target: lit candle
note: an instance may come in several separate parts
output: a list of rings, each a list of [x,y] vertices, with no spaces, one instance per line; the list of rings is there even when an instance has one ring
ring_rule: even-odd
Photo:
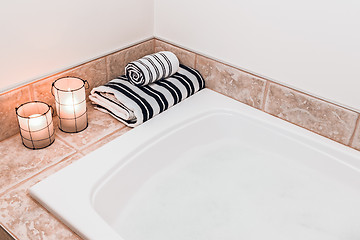
[[[29,117],[29,127],[31,131],[38,131],[42,129],[47,126],[46,121],[46,117],[41,115],[42,114],[34,114],[30,116]]]
[[[23,144],[27,147],[33,149],[38,149],[43,148],[51,144],[55,139],[53,126],[52,115],[49,105],[43,102],[36,101],[23,104],[16,108],[16,112],[18,119],[19,126]]]
[[[52,92],[55,98],[56,104],[57,113],[59,118],[59,127],[62,131],[71,133],[83,131],[88,125],[86,107],[86,103],[85,88],[87,81],[81,79],[76,77],[64,77],[57,80],[53,82],[52,87]]]

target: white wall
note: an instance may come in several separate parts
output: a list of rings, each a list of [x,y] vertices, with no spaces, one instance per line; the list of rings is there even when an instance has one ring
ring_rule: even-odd
[[[200,1],[184,0],[180,1],[170,0],[155,0],[155,35],[161,38],[262,75],[313,94],[360,110],[360,0],[306,0],[298,1],[276,0],[232,0]]]
[[[153,1],[145,0],[98,0],[94,1],[80,0],[63,0],[59,1],[39,0],[11,0],[0,2],[0,92],[7,90],[29,81],[70,67],[126,46],[133,43],[153,36]]]

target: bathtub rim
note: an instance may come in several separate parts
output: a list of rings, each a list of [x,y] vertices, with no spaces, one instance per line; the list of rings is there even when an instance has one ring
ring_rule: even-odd
[[[215,111],[218,109],[229,109],[256,120],[272,125],[276,125],[280,129],[315,143],[319,150],[324,149],[331,150],[332,154],[339,155],[348,155],[353,160],[344,164],[360,169],[360,161],[355,162],[360,156],[359,152],[343,145],[261,111],[234,100],[208,89],[204,89],[185,101],[173,107],[162,114],[132,130],[94,151],[67,167],[52,175],[30,188],[30,195],[72,229],[80,236],[87,239],[101,239],[105,231],[107,240],[114,239],[123,240],[94,209],[91,203],[94,191],[94,186],[98,186],[99,181],[104,177],[104,172],[114,171],[114,166],[119,166],[129,160],[126,159],[108,159],[104,164],[102,153],[110,150],[121,144],[124,150],[119,158],[130,155],[136,147],[131,143],[144,144],[152,138],[160,127],[165,131],[180,122],[184,121],[188,118],[199,113],[199,106],[201,106],[201,113]],[[176,121],[167,121],[170,114],[172,118],[177,117]],[[83,179],[78,177],[79,170],[84,175]],[[69,176],[75,176],[76,182],[71,181]],[[140,140],[137,137],[138,133],[145,137]],[[58,205],[47,204],[55,201]],[[74,215],[75,210],[80,214]]]

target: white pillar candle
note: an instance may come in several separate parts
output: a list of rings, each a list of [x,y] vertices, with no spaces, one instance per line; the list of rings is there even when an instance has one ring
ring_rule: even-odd
[[[76,77],[64,77],[57,80],[53,82],[52,87],[52,92],[55,98],[57,114],[59,118],[59,127],[62,131],[71,133],[83,131],[88,125],[86,107],[86,101],[85,88],[87,81],[81,79]]]
[[[16,108],[16,112],[23,144],[27,147],[33,149],[40,149],[48,146],[54,142],[55,138],[52,117],[51,107],[47,104],[43,102],[35,101],[31,102],[25,103]]]

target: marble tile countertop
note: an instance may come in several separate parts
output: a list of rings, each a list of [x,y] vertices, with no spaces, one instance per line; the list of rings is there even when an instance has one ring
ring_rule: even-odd
[[[82,239],[73,232],[33,199],[29,196],[28,189],[38,182],[57,171],[69,165],[92,151],[130,130],[130,128],[106,114],[96,110],[89,104],[88,108],[89,124],[88,128],[81,132],[72,134],[61,132],[58,128],[56,131],[56,140],[52,145],[44,149],[38,150],[31,150],[24,147],[21,142],[19,134],[6,139],[0,142],[0,223],[2,227],[12,234],[14,238],[21,240],[46,240],[53,239],[60,240],[64,239],[71,240]]]

